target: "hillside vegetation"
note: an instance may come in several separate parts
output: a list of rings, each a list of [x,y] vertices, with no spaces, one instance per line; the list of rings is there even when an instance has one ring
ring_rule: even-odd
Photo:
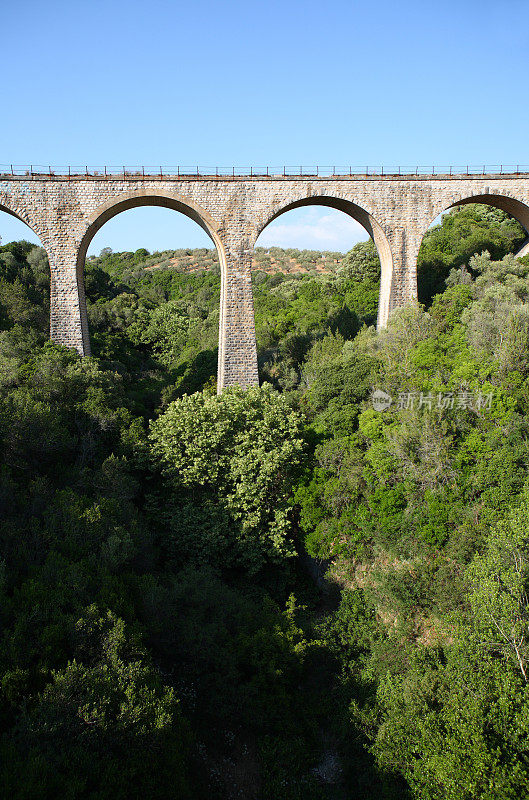
[[[151,254],[146,249],[142,248],[135,252],[124,252],[114,254],[110,248],[104,248],[99,255],[105,258],[105,269],[115,278],[133,274],[145,269],[169,268],[186,273],[200,272],[204,270],[219,271],[218,255],[216,249],[196,248],[160,251]],[[264,248],[256,246],[252,262],[252,269],[270,273],[280,272],[289,273],[333,274],[339,266],[344,254],[338,252],[289,249],[277,247]],[[99,257],[91,256],[88,261],[98,263]]]
[[[111,253],[88,260],[85,275],[93,356],[85,359],[48,341],[49,271],[44,251],[23,241],[0,246],[0,794],[14,800],[88,799],[263,800],[512,800],[528,796],[529,672],[529,424],[529,258],[513,257],[525,236],[520,226],[498,210],[472,205],[451,212],[426,236],[419,259],[419,303],[394,312],[385,331],[375,332],[380,266],[372,243],[360,243],[346,255],[258,252],[253,280],[261,387],[215,394],[220,276],[212,251]]]

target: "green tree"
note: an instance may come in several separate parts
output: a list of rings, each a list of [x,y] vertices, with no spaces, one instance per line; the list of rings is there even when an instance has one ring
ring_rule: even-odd
[[[45,798],[59,795],[68,798],[139,798],[148,797],[181,799],[191,797],[185,763],[189,745],[189,736],[178,709],[178,703],[173,690],[164,686],[144,651],[126,634],[124,622],[111,613],[99,617],[96,606],[87,609],[87,615],[76,623],[74,635],[78,657],[61,670],[56,671],[33,707],[26,710],[19,724],[18,747],[4,746],[5,767],[3,777],[4,792],[11,798]]]
[[[294,554],[291,538],[289,517],[292,506],[292,485],[303,458],[303,445],[300,417],[290,409],[284,398],[266,386],[261,389],[229,389],[217,397],[204,392],[184,397],[172,403],[164,414],[152,422],[150,438],[154,454],[159,458],[163,472],[179,487],[205,487],[226,510],[233,523],[231,534],[243,544],[248,568],[258,570],[267,559],[280,559]]]
[[[404,773],[418,798],[429,800],[448,798],[456,800],[515,798],[525,795],[529,782],[529,765],[527,761],[526,740],[529,730],[528,644],[529,608],[526,589],[529,578],[529,494],[526,489],[520,501],[504,521],[490,530],[483,553],[476,555],[468,569],[468,614],[459,614],[452,623],[453,644],[441,651],[418,650],[412,657],[411,668],[403,675],[387,675],[380,684],[378,698],[382,715],[374,747],[381,766]]]
[[[370,240],[366,242],[361,242],[345,255],[340,264],[337,274],[337,279],[339,290],[344,293],[347,306],[355,311],[361,321],[367,324],[374,324],[376,320],[379,296],[381,267],[379,258],[374,242]]]
[[[467,204],[453,209],[443,215],[441,222],[428,230],[423,239],[418,257],[418,288],[420,301],[429,304],[435,293],[443,292],[445,280],[452,269],[469,263],[471,257],[486,250],[490,252],[495,259],[500,259],[508,253],[515,253],[526,237],[525,231],[519,223],[500,210],[490,206],[479,204]]]

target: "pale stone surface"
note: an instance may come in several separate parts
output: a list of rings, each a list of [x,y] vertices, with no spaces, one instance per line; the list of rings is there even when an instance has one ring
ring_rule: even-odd
[[[470,202],[484,202],[509,212],[529,231],[529,174],[508,175],[447,176],[352,176],[321,178],[307,177],[190,177],[54,176],[3,177],[0,181],[0,208],[23,220],[39,237],[49,256],[51,275],[51,338],[88,355],[89,345],[83,275],[85,254],[93,235],[108,220],[123,210],[143,205],[158,205],[179,210],[200,224],[216,245],[222,267],[218,380],[219,390],[233,384],[248,386],[258,382],[256,344],[250,269],[253,247],[260,232],[273,219],[289,209],[312,204],[329,206],[346,212],[364,226],[374,240],[383,265],[378,320],[379,327],[384,327],[392,310],[417,298],[416,262],[422,238],[432,221],[447,208]]]

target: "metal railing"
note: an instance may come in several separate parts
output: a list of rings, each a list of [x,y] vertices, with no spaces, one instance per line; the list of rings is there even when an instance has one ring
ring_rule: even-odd
[[[387,177],[410,176],[426,176],[487,175],[491,174],[510,175],[529,172],[529,165],[514,165],[404,166],[290,166],[210,167],[197,165],[192,166],[58,166],[0,164],[0,177],[7,177],[82,177],[120,177],[138,179],[158,177],[203,178],[215,178],[312,177],[341,177],[366,176]]]

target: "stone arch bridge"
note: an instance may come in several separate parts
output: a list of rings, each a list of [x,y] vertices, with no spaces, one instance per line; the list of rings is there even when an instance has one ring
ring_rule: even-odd
[[[272,220],[290,209],[313,204],[339,209],[361,223],[374,240],[382,265],[378,326],[384,327],[392,310],[417,298],[416,262],[422,238],[435,217],[449,208],[471,202],[485,203],[503,209],[517,219],[529,234],[529,173],[495,174],[390,175],[272,176],[145,175],[134,173],[119,175],[47,175],[30,173],[21,175],[0,174],[0,208],[25,222],[39,238],[48,255],[51,273],[51,336],[54,341],[76,349],[82,356],[90,353],[83,274],[85,257],[91,239],[102,225],[118,213],[138,206],[155,205],[176,209],[197,222],[211,238],[218,251],[221,268],[221,295],[218,374],[218,391],[235,383],[245,387],[258,383],[257,360],[251,279],[252,251],[259,234]]]

